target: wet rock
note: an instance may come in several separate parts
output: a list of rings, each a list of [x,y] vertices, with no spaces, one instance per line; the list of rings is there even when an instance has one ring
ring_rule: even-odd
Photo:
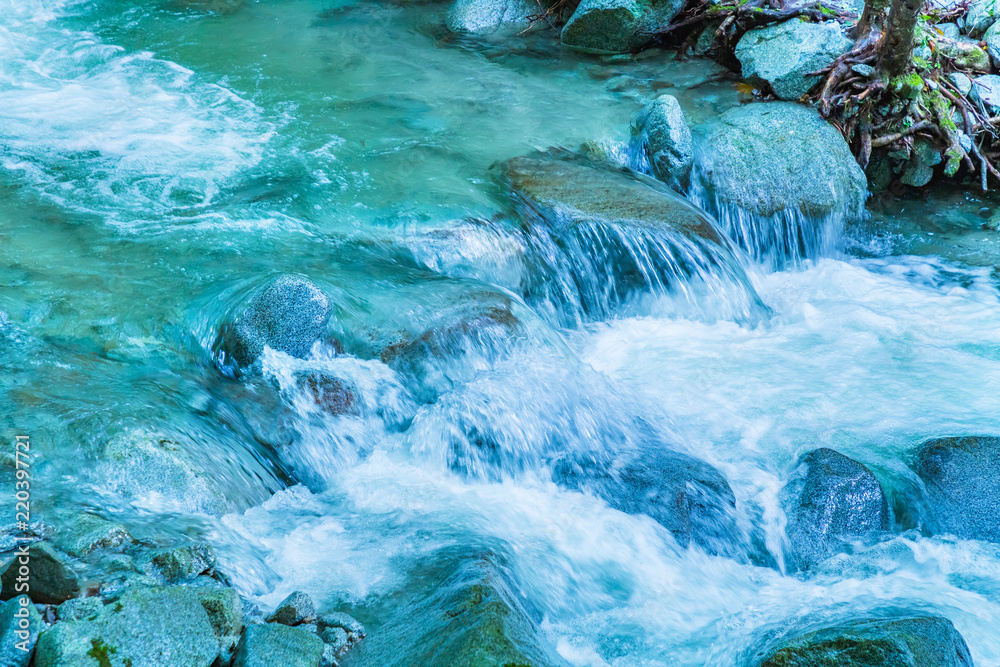
[[[315,371],[296,373],[296,383],[307,391],[317,406],[327,413],[334,416],[356,412],[356,396],[349,383],[342,379],[326,373]]]
[[[464,667],[502,667],[528,665],[535,667],[563,667],[565,662],[541,640],[538,619],[530,613],[507,573],[492,557],[464,559],[456,566],[450,565],[441,578],[437,572],[423,574],[433,581],[419,580],[427,594],[406,593],[393,600],[390,615],[382,631],[371,636],[356,647],[358,664],[377,664],[383,667],[408,667],[412,665],[452,665]]]
[[[208,448],[199,445],[182,434],[137,430],[121,434],[106,445],[102,462],[96,469],[95,480],[135,504],[160,511],[179,511],[219,515],[243,510],[266,499],[281,486],[260,467],[247,470],[222,453],[204,452]]]
[[[585,52],[608,53],[625,53],[637,50],[650,40],[650,33],[656,25],[667,25],[683,6],[683,0],[656,0],[649,2],[639,2],[635,0],[582,0],[562,30],[561,39],[563,44]]]
[[[246,626],[233,662],[233,667],[272,667],[277,664],[286,667],[317,667],[321,662],[324,646],[321,640],[314,634],[305,629],[273,623]]]
[[[210,545],[203,543],[199,543],[170,548],[159,549],[147,554],[140,566],[147,574],[160,576],[168,583],[179,583],[191,580],[212,568],[216,561],[216,554]]]
[[[57,604],[79,595],[81,588],[80,582],[67,557],[58,552],[45,542],[38,542],[31,545],[27,550],[29,595],[34,602],[46,604]],[[15,557],[0,578],[2,585],[2,599],[9,600],[21,591],[15,590],[21,576],[20,568],[25,566],[20,562],[24,557],[15,552]]]
[[[925,485],[933,517],[933,526],[937,531],[953,534],[961,538],[984,540],[1000,544],[1000,437],[966,436],[934,439],[926,442],[918,448],[912,466]]]
[[[693,139],[679,103],[676,98],[670,95],[661,95],[637,114],[632,121],[632,133],[638,137],[649,162],[653,175],[665,183],[678,190],[686,187],[694,156]]]
[[[331,315],[331,305],[325,293],[312,282],[300,276],[284,275],[274,280],[252,298],[246,309],[233,320],[222,325],[214,347],[220,363],[223,367],[234,371],[252,365],[262,352],[265,346],[297,358],[307,357],[314,343],[322,337]]]
[[[60,529],[54,540],[57,547],[75,557],[83,557],[95,551],[114,548],[133,543],[133,539],[124,526],[118,523],[106,520],[91,514],[82,513],[69,518],[60,523]]]
[[[680,545],[686,547],[692,542],[713,553],[729,553],[737,531],[735,523],[735,496],[726,478],[711,465],[689,456],[660,447],[656,447],[609,462],[585,459],[560,461],[554,467],[554,481],[570,488],[591,492],[607,501],[611,507],[630,514],[645,514],[669,530]]]
[[[743,77],[760,85],[768,84],[779,99],[797,100],[819,82],[820,77],[807,75],[830,64],[838,57],[852,48],[853,43],[845,34],[842,26],[838,22],[808,23],[796,18],[787,22],[749,31],[743,36],[736,47],[735,54],[741,64]]]
[[[705,152],[707,185],[720,202],[734,205],[748,212],[763,216],[771,216],[786,210],[798,211],[809,216],[820,217],[835,213],[841,214],[848,220],[859,220],[864,216],[867,193],[867,180],[839,131],[820,117],[815,109],[788,102],[769,102],[740,106],[721,115],[719,123],[707,129]]]
[[[788,667],[796,665],[815,667],[972,667],[973,663],[969,650],[964,640],[948,619],[930,616],[915,616],[895,619],[867,619],[849,622],[825,628],[783,641],[765,653],[755,664],[759,667]]]
[[[529,0],[456,0],[448,13],[447,26],[452,32],[463,33],[488,34],[500,32],[520,32],[532,26],[529,17],[538,15],[543,11],[538,4]]]
[[[989,112],[994,113],[1000,110],[1000,76],[991,74],[977,77],[973,79],[973,86],[970,95],[970,99],[977,101],[981,101]]]
[[[887,499],[879,482],[865,466],[831,449],[821,448],[810,452],[800,458],[797,469],[789,481],[783,494],[788,522],[786,530],[791,546],[790,566],[794,569],[805,569],[834,553],[843,541],[863,537],[888,528],[890,520]]]
[[[97,617],[103,608],[104,604],[103,600],[99,597],[82,597],[68,600],[60,604],[57,608],[57,616],[59,621],[72,621],[91,620]]]
[[[714,44],[716,34],[721,23],[717,21],[713,21],[706,26],[699,36],[694,47],[694,54],[700,56],[706,56],[709,52]]]
[[[106,605],[94,620],[61,622],[42,633],[37,646],[35,661],[36,667],[64,667],[68,665],[130,665],[134,667],[210,667],[219,655],[220,646],[207,613],[191,589],[180,587],[132,590],[113,603]]]
[[[44,624],[38,611],[27,596],[19,595],[0,605],[0,663],[5,667],[28,667],[35,646]]]
[[[547,219],[558,219],[569,227],[590,223],[619,225],[626,227],[678,232],[689,237],[696,237],[717,243],[723,242],[709,216],[676,193],[656,181],[623,169],[608,168],[565,152],[554,150],[512,159],[494,168],[517,202],[530,211],[541,212]]]
[[[334,661],[342,656],[366,635],[363,625],[351,616],[340,612],[327,612],[319,616],[317,625],[319,637],[330,650],[330,656]]]
[[[235,589],[227,588],[190,587],[206,612],[217,637],[222,640],[228,637],[234,637],[238,639],[243,626],[243,608],[240,596]]]
[[[277,623],[290,626],[315,623],[317,619],[316,609],[313,601],[309,595],[300,591],[295,591],[284,599],[266,620],[269,623]]]
[[[971,38],[979,38],[984,35],[987,31],[1000,17],[1000,0],[972,0],[969,5],[968,12],[965,18],[965,25],[966,31]]]

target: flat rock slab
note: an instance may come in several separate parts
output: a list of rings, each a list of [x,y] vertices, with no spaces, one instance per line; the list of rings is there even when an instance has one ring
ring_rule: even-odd
[[[627,227],[663,231],[676,231],[690,238],[695,236],[722,245],[722,238],[710,218],[702,211],[658,181],[629,171],[597,164],[558,150],[508,160],[499,167],[498,173],[517,200],[546,219],[554,219],[566,225],[577,225],[583,223],[612,224]]]

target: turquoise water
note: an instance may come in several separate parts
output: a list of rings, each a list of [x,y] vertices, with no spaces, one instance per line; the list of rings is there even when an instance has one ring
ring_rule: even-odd
[[[89,506],[126,523],[136,536],[198,535],[211,541],[240,591],[272,606],[294,589],[353,611],[377,638],[386,596],[405,588],[416,565],[461,545],[504,553],[521,589],[542,615],[543,638],[573,665],[740,665],[768,631],[812,619],[891,608],[937,612],[951,619],[968,642],[977,665],[1000,665],[1000,547],[921,534],[901,520],[896,537],[834,558],[809,575],[786,575],[781,560],[784,521],[777,495],[799,453],[830,446],[894,479],[911,479],[905,454],[931,435],[1000,432],[1000,304],[997,233],[986,228],[994,200],[959,191],[875,203],[870,221],[840,232],[821,254],[779,269],[742,260],[761,310],[706,299],[712,284],[655,292],[591,319],[563,303],[527,295],[526,244],[489,173],[490,164],[534,149],[594,142],[614,154],[624,150],[631,115],[661,92],[675,94],[695,124],[740,102],[730,79],[714,64],[653,52],[634,60],[583,56],[564,50],[548,32],[499,41],[459,39],[443,30],[444,4],[298,1],[2,1],[0,5],[0,340],[0,396],[8,429],[30,433],[39,451],[39,512]],[[711,555],[681,546],[651,518],[620,513],[593,496],[556,487],[545,469],[554,452],[627,449],[651,433],[722,470],[736,493],[740,529],[763,544],[770,563]],[[267,352],[260,381],[231,382],[215,370],[210,350],[218,324],[251,287],[286,271],[323,283],[338,305],[336,319],[354,353],[299,360]],[[417,383],[362,352],[395,330],[418,331],[456,300],[496,298],[510,296],[524,327],[515,338],[457,352]],[[108,465],[110,446],[139,434],[168,440],[212,475],[181,495]],[[332,417],[319,411],[292,381],[296,372],[318,368],[351,379],[359,394],[357,413]],[[473,447],[476,432],[500,444],[489,458]],[[368,664],[361,648],[350,664]]]

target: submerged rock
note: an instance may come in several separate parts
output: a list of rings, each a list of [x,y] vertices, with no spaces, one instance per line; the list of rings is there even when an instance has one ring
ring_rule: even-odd
[[[729,553],[737,532],[735,520],[735,496],[725,476],[711,465],[687,455],[660,448],[651,449],[607,464],[595,461],[562,460],[554,468],[554,481],[570,488],[592,492],[606,500],[611,507],[630,514],[645,514],[669,530],[680,545],[686,547],[692,542],[712,553]]]
[[[633,117],[632,126],[633,134],[637,136],[648,159],[654,176],[676,189],[681,189],[686,186],[694,157],[693,139],[679,103],[676,98],[670,95],[661,95]]]
[[[277,623],[290,626],[315,623],[317,619],[316,609],[313,601],[309,595],[300,591],[295,591],[288,596],[280,603],[272,614],[265,619],[269,623]]]
[[[820,117],[815,109],[788,102],[770,102],[745,105],[729,110],[720,117],[718,124],[708,129],[705,144],[707,186],[722,203],[728,203],[754,214],[768,217],[789,209],[815,218],[837,213],[848,220],[862,219],[867,195],[867,180],[839,131]]]
[[[58,605],[56,613],[59,621],[68,621],[91,620],[97,617],[103,608],[104,604],[103,600],[99,597],[85,597],[83,598],[76,598],[68,600]]]
[[[449,30],[460,33],[465,32],[479,34],[487,34],[499,32],[519,32],[531,27],[530,17],[541,14],[544,10],[533,0],[456,0],[448,13],[447,24]]]
[[[561,39],[563,44],[586,52],[609,53],[625,53],[637,50],[651,39],[651,32],[657,26],[667,25],[681,9],[684,4],[683,0],[655,0],[649,1],[627,0],[582,0],[562,30]]]
[[[69,559],[44,542],[36,542],[27,549],[29,595],[34,602],[46,604],[57,604],[79,595],[81,588],[79,578],[69,563]],[[22,565],[19,556],[15,555],[14,559],[0,577],[2,584],[2,599],[9,600],[20,592],[16,589]]]
[[[60,522],[60,529],[54,541],[57,546],[68,554],[78,558],[103,549],[111,549],[133,543],[133,539],[124,526],[116,522],[106,520],[92,514],[80,513]]]
[[[324,644],[316,635],[307,629],[274,623],[247,625],[237,648],[232,667],[318,667],[323,656]]]
[[[805,569],[834,553],[843,540],[862,537],[889,528],[888,502],[879,482],[865,466],[831,449],[822,448],[812,451],[800,458],[797,470],[790,480],[784,492],[788,522],[786,530],[791,546],[791,566],[796,569]]]
[[[92,621],[59,622],[42,634],[36,647],[35,667],[64,667],[68,665],[130,665],[134,667],[210,667],[220,654],[220,645],[206,611],[192,588],[173,587],[135,590],[129,591],[113,603],[106,605]]]
[[[528,612],[505,571],[489,558],[463,560],[457,567],[449,568],[450,575],[440,580],[435,575],[433,583],[420,578],[422,585],[430,587],[426,594],[407,594],[404,599],[393,598],[392,615],[381,629],[359,645],[359,664],[376,664],[382,667],[408,667],[412,665],[448,665],[454,667],[509,667],[514,666],[563,667],[565,662],[541,640],[538,622]]]
[[[148,574],[161,576],[167,583],[179,583],[192,580],[213,567],[216,561],[216,554],[210,545],[203,543],[182,546],[155,550],[146,556],[142,564],[142,569]]]
[[[766,82],[780,99],[797,100],[821,80],[819,76],[806,76],[830,64],[838,57],[852,48],[853,43],[845,34],[844,29],[838,22],[808,23],[796,18],[783,23],[748,31],[740,40],[734,52],[741,65],[744,78],[760,83]]]
[[[44,627],[44,623],[38,611],[27,596],[19,595],[0,605],[0,663],[5,667],[28,667],[40,632]]]
[[[953,534],[961,538],[982,540],[1000,543],[1000,437],[988,436],[964,436],[929,440],[919,447],[912,466],[925,485],[932,513],[933,526],[939,531]]]
[[[687,237],[700,238],[721,245],[722,237],[708,216],[675,192],[654,180],[624,169],[607,167],[563,151],[553,151],[515,158],[503,163],[499,169],[501,179],[518,202],[529,211],[539,213],[548,220],[555,220],[569,227],[589,223],[618,225],[629,228],[678,232]]]
[[[769,650],[754,663],[757,667],[972,667],[973,663],[968,646],[949,620],[932,616],[915,616],[895,619],[867,619],[849,622],[825,628],[783,641]]]
[[[292,275],[283,275],[274,280],[252,298],[246,309],[233,320],[222,325],[214,348],[222,367],[236,370],[250,366],[260,356],[265,346],[297,358],[306,358],[314,343],[322,337],[331,314],[331,307],[328,297],[318,286],[303,277]]]

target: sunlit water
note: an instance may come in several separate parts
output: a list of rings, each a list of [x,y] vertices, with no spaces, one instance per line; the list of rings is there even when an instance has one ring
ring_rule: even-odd
[[[542,615],[543,638],[573,665],[741,665],[776,628],[888,609],[933,611],[950,618],[968,642],[977,665],[1000,665],[1000,546],[923,535],[899,515],[894,538],[835,557],[807,575],[784,574],[780,490],[799,453],[825,445],[868,464],[892,488],[914,483],[906,453],[930,436],[1000,432],[1000,300],[995,233],[982,229],[992,202],[944,193],[926,202],[880,201],[870,222],[845,232],[836,227],[791,261],[776,264],[745,239],[733,239],[764,263],[742,256],[748,284],[699,282],[586,305],[592,295],[530,290],[534,239],[513,226],[488,169],[493,162],[554,144],[575,148],[589,140],[623,152],[631,114],[662,91],[677,95],[694,123],[739,102],[717,66],[653,53],[634,62],[580,56],[560,49],[547,33],[495,43],[458,39],[443,30],[444,4],[305,0],[226,2],[3,0],[0,4],[0,336],[4,416],[7,429],[31,433],[38,449],[39,508],[92,507],[125,522],[138,537],[180,532],[209,538],[240,591],[270,606],[297,588],[358,615],[377,639],[384,596],[405,588],[416,565],[455,548],[503,554],[528,600]],[[217,325],[253,284],[283,271],[304,274],[328,288],[344,331],[420,328],[444,302],[482,289],[511,298],[522,326],[514,337],[475,339],[416,378],[394,372],[373,354],[317,355],[305,361],[267,352],[261,379],[238,383],[221,376],[209,356]],[[549,467],[564,452],[619,453],[652,441],[670,444],[719,468],[733,485],[749,557],[729,558],[682,547],[649,517],[622,514],[595,497],[553,485]],[[106,444],[138,432],[166,433],[212,473],[224,500],[179,502],[105,474],[101,462]],[[321,369],[349,379],[358,396],[356,412],[331,418],[295,386],[295,373]],[[547,265],[554,285],[567,277],[556,260]]]

